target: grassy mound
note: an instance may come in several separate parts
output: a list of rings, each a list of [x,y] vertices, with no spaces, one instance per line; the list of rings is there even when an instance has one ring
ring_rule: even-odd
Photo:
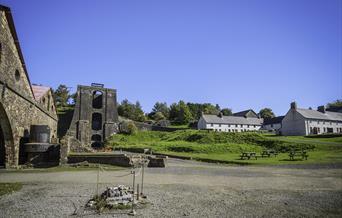
[[[292,143],[274,139],[272,139],[261,134],[251,132],[239,133],[233,133],[191,130],[180,130],[173,132],[167,132],[149,131],[139,132],[133,135],[114,135],[109,141],[110,145],[115,147],[117,149],[122,149],[129,148],[133,151],[141,152],[143,148],[150,148],[158,152],[170,151],[171,152],[200,153],[237,153],[245,151],[254,151],[258,152],[264,149],[274,149],[280,152],[286,152],[293,148],[300,149],[312,149],[316,146],[306,143]]]

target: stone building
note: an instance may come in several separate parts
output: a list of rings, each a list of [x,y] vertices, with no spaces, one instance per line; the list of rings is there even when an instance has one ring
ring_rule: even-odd
[[[76,103],[72,120],[69,128],[67,132],[67,135],[77,139],[81,146],[96,148],[101,147],[106,138],[118,131],[118,118],[117,105],[116,90],[106,88],[101,84],[93,84],[90,86],[86,86],[78,85]]]
[[[57,136],[57,117],[53,99],[50,88],[46,87],[36,86],[31,85],[19,43],[10,9],[7,7],[0,5],[0,20],[1,24],[0,29],[0,166],[13,167],[17,166],[20,162],[19,154],[23,152],[21,146],[27,139],[30,135],[30,127],[33,125],[46,125],[50,128],[51,132],[50,136],[56,138]]]
[[[232,116],[223,116],[221,112],[219,115],[212,115],[202,114],[198,122],[198,129],[203,129],[226,132],[237,132],[256,131],[260,129],[263,123],[263,119],[259,118],[256,113],[251,110],[246,110],[248,111],[243,111],[236,114]]]
[[[318,107],[318,110],[298,108],[296,102],[292,102],[291,107],[285,116],[282,121],[282,126],[279,132],[282,135],[309,135],[314,134],[337,133],[342,133],[342,112],[337,112],[327,111],[324,106]]]

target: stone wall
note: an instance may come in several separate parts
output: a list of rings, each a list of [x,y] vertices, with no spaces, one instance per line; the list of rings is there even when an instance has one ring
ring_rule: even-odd
[[[22,139],[29,137],[30,125],[48,125],[51,130],[51,137],[57,137],[57,117],[55,111],[49,111],[35,100],[33,94],[23,58],[21,52],[19,44],[14,27],[13,20],[9,9],[2,6],[0,6],[1,31],[0,32],[0,117],[0,126],[3,133],[1,137],[4,139],[4,144],[0,146],[5,146],[5,167],[17,166],[18,164],[20,146],[25,140]]]

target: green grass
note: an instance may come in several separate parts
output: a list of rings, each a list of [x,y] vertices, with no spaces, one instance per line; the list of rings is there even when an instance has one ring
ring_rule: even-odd
[[[193,130],[181,130],[173,132],[165,132],[149,131],[139,132],[134,135],[125,135],[119,134],[115,135],[108,141],[108,145],[112,146],[116,149],[121,149],[136,152],[142,152],[144,148],[149,148],[158,153],[188,157],[198,160],[213,162],[218,162],[244,164],[287,164],[318,163],[329,163],[342,162],[342,136],[334,136],[330,138],[290,137],[278,136],[249,132],[239,133],[212,132]],[[274,149],[280,152],[279,156],[268,158],[258,158],[258,160],[239,160],[239,155],[243,152],[256,152],[259,154],[264,149]],[[289,161],[288,152],[292,149],[304,149],[309,151],[309,157],[307,161]]]
[[[46,173],[53,172],[64,172],[83,171],[91,171],[98,170],[98,164],[89,164],[89,166],[67,166],[69,165],[53,167],[45,168],[37,168],[17,169],[9,169],[5,171],[2,171],[2,173],[19,173],[17,172],[24,173],[34,173],[41,172],[43,173],[48,172]],[[107,171],[115,171],[125,169],[125,168],[117,166],[102,164],[101,163],[101,167]]]
[[[22,188],[22,184],[20,183],[0,183],[0,196],[14,192],[20,190]]]

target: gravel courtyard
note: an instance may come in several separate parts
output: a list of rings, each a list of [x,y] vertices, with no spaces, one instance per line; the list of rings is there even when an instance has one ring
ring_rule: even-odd
[[[232,166],[211,164],[180,160],[169,159],[167,168],[146,168],[144,189],[150,203],[146,207],[137,210],[137,217],[342,217],[342,165],[318,165],[301,167],[287,166],[278,167],[244,166]],[[113,211],[100,215],[92,211],[84,210],[82,213],[82,208],[90,197],[96,193],[96,171],[61,172],[39,173],[7,173],[0,170],[0,182],[22,182],[24,185],[21,191],[0,197],[0,217],[64,217],[73,216],[76,207],[78,211],[78,216],[91,217],[129,217],[126,210]],[[128,173],[129,169],[121,171],[106,171],[100,173],[101,190],[110,185],[122,184],[131,185],[132,177],[116,177]],[[140,176],[136,179],[140,183]]]

